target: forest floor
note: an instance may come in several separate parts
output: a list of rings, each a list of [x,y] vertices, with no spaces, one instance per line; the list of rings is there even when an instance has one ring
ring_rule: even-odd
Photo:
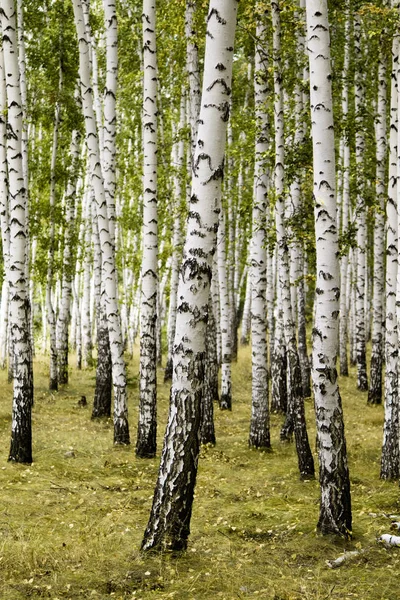
[[[157,599],[194,600],[259,598],[269,600],[323,600],[327,599],[398,600],[400,548],[387,549],[377,543],[377,536],[390,531],[391,514],[400,514],[398,483],[381,482],[379,475],[383,406],[367,406],[366,395],[356,391],[355,373],[340,382],[344,407],[352,489],[354,539],[350,542],[317,535],[319,488],[317,481],[300,482],[294,444],[283,445],[278,441],[282,416],[272,416],[272,452],[262,453],[248,449],[251,388],[250,349],[242,348],[233,370],[233,412],[215,411],[217,446],[202,449],[188,551],[181,556],[140,554],[139,548],[149,514],[157,474],[168,405],[169,386],[163,383],[163,370],[159,371],[159,450],[156,459],[137,459],[134,452],[137,420],[138,358],[129,363],[131,447],[113,447],[112,422],[94,422],[90,420],[95,370],[79,372],[71,368],[70,384],[56,394],[47,391],[48,358],[38,357],[35,361],[35,404],[33,416],[34,463],[30,466],[8,463],[12,390],[4,372],[0,373],[1,396],[0,401],[0,600],[51,599]],[[365,551],[334,570],[326,564],[346,551],[358,549]],[[310,440],[315,441],[315,427],[311,400],[307,401],[307,414]],[[90,405],[81,409],[77,403],[84,393]]]

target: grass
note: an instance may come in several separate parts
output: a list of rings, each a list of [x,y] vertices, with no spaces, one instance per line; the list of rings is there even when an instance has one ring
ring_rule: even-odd
[[[323,600],[328,599],[397,600],[400,549],[387,550],[375,542],[378,535],[390,529],[389,514],[400,513],[398,484],[379,481],[379,467],[384,408],[366,406],[366,395],[356,391],[355,375],[341,381],[352,484],[354,538],[352,542],[316,535],[315,527],[318,517],[319,491],[317,481],[299,482],[294,445],[279,444],[281,417],[272,416],[272,453],[260,453],[247,448],[251,395],[250,350],[241,348],[239,362],[233,368],[234,411],[216,413],[217,447],[202,449],[188,552],[180,556],[142,556],[138,550],[149,514],[159,459],[143,460],[135,458],[134,447],[137,412],[137,358],[129,366],[131,448],[112,447],[112,422],[91,422],[90,409],[77,406],[82,393],[92,399],[95,371],[71,371],[70,385],[54,395],[47,390],[47,358],[35,359],[35,402],[33,422],[34,462],[31,466],[6,463],[9,446],[12,388],[0,372],[0,478],[1,500],[0,527],[0,598],[4,600],[89,598],[194,600],[262,598],[268,600]],[[169,387],[159,382],[159,450],[168,408]],[[337,569],[329,569],[325,561],[360,547],[366,551]],[[310,440],[316,439],[311,401],[306,404]]]

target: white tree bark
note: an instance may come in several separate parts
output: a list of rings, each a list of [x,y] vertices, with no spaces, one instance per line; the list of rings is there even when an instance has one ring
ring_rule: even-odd
[[[117,296],[115,257],[114,249],[110,239],[108,217],[103,178],[101,170],[99,142],[94,111],[88,51],[89,51],[89,41],[85,31],[82,5],[80,0],[73,0],[74,13],[79,45],[79,70],[83,110],[85,119],[86,141],[88,151],[92,184],[95,194],[102,258],[102,275],[106,296],[107,315],[112,361],[113,386],[114,392],[114,443],[129,444],[129,435],[127,401],[126,370],[123,353],[123,345]]]
[[[177,296],[179,272],[179,266],[181,258],[183,238],[182,233],[182,200],[185,196],[183,182],[183,172],[185,156],[185,147],[183,135],[183,129],[185,125],[186,115],[186,99],[182,89],[181,95],[180,114],[178,131],[179,139],[174,145],[173,152],[173,159],[175,170],[173,181],[173,227],[172,252],[168,321],[168,353],[164,381],[172,379],[173,353],[176,325]]]
[[[106,303],[106,298],[102,284],[102,263],[100,239],[99,235],[97,215],[93,215],[93,251],[94,255],[93,268],[96,308],[96,321],[98,358],[96,368],[96,382],[93,402],[92,419],[100,418],[104,417],[108,418],[111,414],[112,394],[112,366],[109,335],[107,324]]]
[[[252,354],[252,408],[249,439],[249,446],[262,449],[270,448],[269,405],[268,391],[269,387],[267,346],[266,289],[266,218],[267,196],[270,183],[267,160],[267,154],[270,144],[267,111],[267,101],[268,93],[267,84],[268,62],[267,56],[265,15],[257,15],[256,37],[258,41],[256,46],[255,61],[255,74],[254,81],[256,130],[254,180],[254,193],[252,213],[252,236],[250,250],[250,271],[252,295],[251,300],[251,332]]]
[[[381,404],[382,398],[383,338],[383,310],[385,270],[385,217],[386,179],[387,134],[386,132],[387,76],[386,59],[381,52],[378,70],[378,88],[377,111],[375,128],[376,146],[376,196],[377,208],[375,212],[374,235],[373,300],[372,345],[370,372],[370,384],[368,392],[368,402],[372,404]]]
[[[349,252],[347,249],[342,255],[340,263],[340,312],[339,335],[339,348],[340,370],[341,375],[348,376],[348,352],[347,348],[348,340],[348,333],[347,329],[348,319],[347,300]],[[350,194],[350,151],[349,140],[345,134],[342,140],[342,191],[341,218],[342,237],[344,241],[348,232],[349,218]],[[349,51],[350,18],[347,14],[346,19],[345,32],[346,38],[344,52],[344,64],[342,74],[343,83],[342,94],[342,118],[347,120],[349,108],[349,90],[348,77],[350,58]]]
[[[30,316],[27,268],[27,229],[26,218],[27,190],[25,186],[22,156],[22,104],[19,75],[16,14],[13,0],[1,0],[0,5],[2,40],[6,78],[7,104],[7,113],[9,132],[7,148],[7,155],[9,179],[10,265],[9,273],[11,341],[13,352],[13,399],[11,440],[9,460],[22,463],[32,463],[32,453],[31,411],[33,402],[33,377],[30,329]]]
[[[199,451],[200,406],[203,388],[205,338],[213,254],[215,252],[227,123],[229,116],[229,98],[231,91],[234,34],[236,22],[237,0],[211,0],[208,14],[203,89],[196,149],[193,166],[192,192],[189,211],[185,247],[178,289],[178,307],[174,359],[174,372],[171,393],[171,403],[160,468],[149,521],[142,544],[142,550],[169,548],[176,550],[186,547],[189,531]]]
[[[9,200],[7,156],[7,99],[6,84],[4,64],[4,54],[0,51],[0,219],[2,239],[2,250],[4,270],[1,294],[0,325],[0,368],[5,369],[7,365],[8,345],[7,346],[8,334],[9,294],[9,275],[10,241]]]
[[[189,80],[189,109],[188,114],[191,131],[191,147],[193,156],[196,146],[198,123],[198,118],[200,109],[201,91],[201,80],[198,61],[198,50],[195,38],[196,34],[194,27],[194,18],[197,4],[196,0],[186,0],[185,24],[186,46],[186,69]]]
[[[289,390],[290,398],[287,409],[287,421],[283,428],[285,430],[288,423],[293,423],[300,474],[301,478],[314,477],[314,465],[307,434],[301,376],[300,363],[297,349],[296,330],[293,316],[290,291],[289,255],[287,233],[285,225],[285,200],[284,179],[285,175],[283,91],[281,65],[281,33],[279,0],[272,0],[273,48],[274,74],[274,86],[275,162],[274,181],[276,197],[275,216],[278,258],[278,283],[281,295],[281,302],[290,386]]]
[[[80,148],[80,134],[78,130],[73,130],[70,145],[71,165],[65,198],[65,225],[63,259],[62,285],[61,293],[60,308],[57,323],[57,336],[58,382],[61,384],[68,384],[68,342],[71,300],[72,296],[73,264],[73,240],[75,221],[75,206]]]
[[[157,413],[156,403],[157,399],[156,387],[157,381],[157,336],[158,256],[157,191],[157,66],[156,57],[156,0],[144,0],[142,17],[143,33],[143,61],[144,65],[143,90],[143,158],[144,162],[143,181],[143,225],[142,288],[140,319],[140,353],[139,416],[136,454],[141,457],[154,457],[156,450]]]
[[[241,345],[248,345],[249,343],[250,332],[251,324],[251,299],[252,295],[251,286],[251,277],[248,269],[247,268],[246,285],[246,290],[244,303],[243,308],[242,320],[241,325],[241,336],[240,341]]]
[[[221,205],[219,224],[217,238],[217,255],[220,307],[221,354],[221,383],[220,406],[221,410],[231,410],[232,406],[232,374],[231,370],[232,352],[232,328],[230,298],[228,282],[226,242],[226,226],[224,209]]]
[[[354,34],[356,61],[355,88],[356,134],[356,146],[355,150],[356,158],[357,196],[356,204],[357,224],[357,275],[355,283],[356,287],[356,324],[357,366],[357,388],[362,391],[368,391],[366,359],[365,293],[366,279],[366,213],[364,195],[364,188],[363,165],[365,158],[365,138],[363,116],[365,109],[365,98],[364,77],[360,70],[363,58],[363,53],[361,35],[361,22],[358,14],[354,19]]]
[[[106,79],[103,104],[104,108],[103,143],[102,166],[102,170],[104,178],[104,187],[107,204],[107,208],[109,221],[109,232],[111,241],[115,246],[116,199],[115,201],[116,187],[116,125],[117,121],[116,112],[117,79],[118,69],[118,36],[116,6],[115,0],[103,0],[105,26],[106,48]]]
[[[93,365],[93,345],[92,332],[91,305],[90,301],[93,261],[92,236],[92,207],[94,210],[94,191],[90,186],[88,181],[86,181],[84,195],[82,199],[82,217],[84,229],[84,236],[83,241],[84,245],[82,281],[83,285],[81,304],[81,320],[82,342],[82,360],[83,368],[91,368]],[[90,168],[88,164],[88,180],[90,177]]]
[[[342,409],[337,377],[336,362],[338,347],[339,288],[338,238],[336,217],[335,168],[335,153],[332,103],[331,70],[328,10],[326,0],[307,0],[306,4],[310,77],[310,100],[312,131],[316,244],[316,274],[315,325],[313,331],[313,349],[312,374],[316,411],[321,494],[318,528],[324,534],[332,533],[349,537],[351,530],[351,510],[350,487]]]
[[[54,308],[53,296],[54,274],[55,236],[56,180],[56,176],[58,145],[59,131],[61,120],[61,115],[60,96],[62,92],[63,82],[63,74],[60,62],[59,65],[59,77],[58,96],[55,107],[50,172],[49,214],[50,223],[49,226],[49,244],[47,264],[46,301],[47,315],[50,338],[50,353],[49,386],[49,390],[58,390],[57,342],[56,327],[56,316]]]
[[[308,355],[306,326],[304,280],[304,248],[303,237],[295,226],[301,216],[302,206],[304,202],[302,186],[302,178],[304,178],[304,169],[297,167],[293,180],[290,186],[288,202],[286,208],[286,217],[288,221],[288,235],[289,241],[291,301],[293,316],[293,320],[297,323],[298,339],[298,351],[300,363],[303,397],[311,397],[311,369]],[[293,139],[294,147],[299,150],[304,145],[305,131],[303,95],[301,87],[302,66],[305,56],[305,32],[303,26],[299,26],[297,32],[297,78],[294,90],[294,123],[295,129]],[[301,19],[301,15],[297,12],[297,18]]]
[[[388,186],[386,208],[386,282],[385,291],[386,303],[385,336],[384,417],[384,426],[380,475],[382,479],[397,479],[400,473],[399,456],[399,402],[398,391],[399,387],[398,376],[398,325],[396,315],[396,292],[398,272],[398,196],[399,192],[398,177],[398,80],[399,54],[399,35],[394,35],[392,47],[391,90],[390,115],[389,161]]]

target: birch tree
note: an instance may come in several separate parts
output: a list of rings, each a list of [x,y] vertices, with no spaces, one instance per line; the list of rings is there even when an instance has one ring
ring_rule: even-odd
[[[231,90],[233,51],[237,6],[237,0],[211,0],[207,20],[207,30],[203,85],[198,134],[192,172],[192,188],[183,258],[178,287],[178,304],[174,356],[174,367],[170,401],[170,409],[157,482],[150,516],[142,544],[142,550],[185,549],[190,531],[190,522],[198,462],[200,437],[200,408],[203,386],[205,339],[213,256],[215,252],[224,158],[227,121],[229,117],[229,98]]]
[[[348,297],[347,291],[348,283],[348,273],[349,261],[348,250],[341,256],[340,267],[340,312],[339,335],[339,344],[340,374],[343,376],[348,376],[348,333],[347,329],[348,317],[347,303]],[[342,237],[345,238],[348,231],[350,203],[350,148],[347,130],[345,131],[342,141],[342,196],[341,217]],[[343,84],[341,97],[342,119],[347,127],[348,114],[349,112],[349,90],[348,77],[350,62],[349,44],[350,26],[350,17],[348,14],[346,18],[345,31],[344,63],[342,74]]]
[[[68,384],[68,333],[70,317],[70,309],[72,294],[73,266],[73,239],[75,220],[75,206],[79,159],[81,134],[78,130],[74,129],[72,133],[70,147],[71,165],[65,198],[65,230],[63,254],[63,270],[61,284],[61,291],[60,308],[57,323],[57,358],[58,378],[59,384]]]
[[[49,200],[50,222],[50,235],[48,255],[46,295],[47,314],[50,337],[50,363],[49,390],[58,390],[57,340],[56,331],[56,316],[54,308],[53,295],[54,271],[55,235],[56,181],[56,171],[57,161],[59,132],[61,117],[60,96],[62,92],[63,82],[62,66],[60,60],[59,69],[59,76],[58,97],[56,102],[55,109],[53,132],[50,172],[50,189]]]
[[[321,493],[318,529],[324,534],[331,533],[349,537],[352,523],[349,473],[348,469],[342,407],[338,384],[336,365],[338,345],[339,289],[338,237],[336,220],[335,156],[331,78],[331,66],[327,0],[307,0],[306,6],[310,76],[310,102],[312,129],[316,246],[316,280],[315,323],[313,331],[313,345],[312,376],[315,401],[319,462],[320,466],[319,475]]]
[[[13,399],[11,440],[9,460],[22,463],[32,463],[32,437],[31,414],[33,402],[33,375],[30,330],[30,316],[27,259],[27,225],[26,221],[27,201],[27,189],[25,185],[22,155],[22,104],[19,75],[16,12],[14,0],[1,0],[0,6],[1,12],[2,46],[5,67],[7,102],[7,121],[10,134],[7,141],[7,157],[9,181],[10,264],[9,273],[10,303],[10,330],[13,353]]]
[[[365,319],[365,296],[366,274],[366,218],[364,181],[363,172],[365,157],[365,138],[363,116],[365,109],[365,91],[364,80],[361,70],[363,55],[361,23],[359,15],[354,16],[354,33],[356,60],[355,89],[356,133],[355,147],[356,161],[357,195],[356,209],[357,217],[357,276],[355,281],[356,291],[356,323],[357,387],[362,391],[368,391],[368,383],[366,365],[366,342]]]
[[[140,351],[139,416],[136,454],[140,457],[150,457],[155,456],[157,419],[156,413],[157,355],[157,344],[156,340],[157,322],[158,268],[157,264],[158,252],[157,215],[157,74],[156,51],[156,0],[144,0],[142,17],[143,27],[143,156],[144,163],[143,180],[143,243],[142,266],[142,288],[140,322]]]
[[[398,97],[399,37],[396,33],[393,38],[392,45],[390,120],[389,149],[389,165],[386,210],[386,270],[385,293],[386,306],[385,319],[385,365],[384,388],[384,422],[380,477],[384,479],[397,479],[400,473],[399,462],[399,404],[398,391],[399,387],[398,376],[398,327],[396,315],[396,291],[398,272],[398,196],[399,191],[398,178]]]
[[[373,304],[372,343],[372,348],[370,372],[370,384],[368,392],[368,402],[374,404],[380,404],[382,400],[383,337],[383,311],[385,256],[384,247],[385,200],[386,194],[386,164],[387,142],[386,128],[387,78],[386,59],[381,51],[378,70],[378,88],[377,111],[375,130],[376,144],[376,194],[377,208],[375,212],[374,235]]]
[[[287,410],[287,419],[283,429],[288,428],[294,430],[300,475],[304,479],[314,476],[314,464],[307,433],[305,415],[300,363],[297,348],[296,333],[291,302],[288,241],[285,223],[285,192],[284,187],[285,167],[284,144],[284,119],[281,62],[280,8],[279,0],[273,0],[272,5],[274,80],[275,163],[274,176],[275,191],[276,195],[275,214],[278,260],[278,283],[281,295],[281,309],[287,354],[290,389]]]
[[[95,193],[102,261],[102,277],[106,295],[106,306],[112,361],[112,368],[114,399],[114,444],[126,444],[130,443],[127,413],[127,400],[126,371],[123,353],[123,346],[117,297],[115,258],[114,248],[110,238],[109,223],[104,187],[104,182],[101,167],[99,141],[93,105],[93,100],[88,51],[90,43],[85,30],[81,0],[73,0],[75,23],[79,46],[79,71],[83,112],[85,117],[86,139],[90,167],[91,181]]]
[[[257,22],[256,31],[257,43],[255,57],[255,76],[254,80],[255,100],[256,132],[254,180],[254,196],[252,214],[252,237],[250,249],[251,299],[252,380],[252,411],[250,427],[249,446],[257,448],[270,448],[268,381],[267,347],[266,290],[266,217],[267,197],[269,185],[269,176],[266,156],[269,148],[267,109],[267,79],[268,67],[266,41],[266,26],[263,20],[263,15],[257,15]]]
[[[7,98],[4,59],[4,52],[0,52],[0,219],[2,239],[3,273],[3,281],[1,294],[0,333],[0,368],[5,370],[7,362],[7,349],[9,302],[9,277],[10,239],[9,210],[8,174],[7,161]]]

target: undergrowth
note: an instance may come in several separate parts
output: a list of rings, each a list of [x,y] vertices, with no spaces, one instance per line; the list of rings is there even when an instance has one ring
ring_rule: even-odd
[[[163,384],[163,371],[159,372],[159,449],[156,459],[136,459],[134,451],[138,403],[137,358],[129,364],[129,387],[131,447],[113,447],[111,421],[94,422],[90,420],[95,371],[70,371],[70,384],[56,394],[47,391],[48,358],[35,359],[35,404],[33,414],[34,463],[30,466],[8,463],[12,388],[1,371],[0,429],[1,447],[0,466],[1,511],[0,522],[0,598],[4,600],[89,598],[194,600],[262,598],[269,600],[322,600],[329,599],[396,600],[399,596],[397,589],[400,549],[386,550],[375,539],[390,528],[390,515],[400,513],[398,484],[379,481],[383,407],[366,405],[366,395],[356,391],[355,376],[341,380],[352,486],[353,541],[318,536],[315,529],[318,516],[319,490],[317,481],[300,482],[294,445],[279,443],[280,416],[272,415],[272,452],[262,453],[248,449],[251,386],[250,349],[240,350],[239,362],[233,366],[233,412],[215,411],[217,446],[202,448],[188,551],[181,555],[140,555],[139,548],[151,506],[168,406],[169,386]],[[325,562],[357,548],[365,551],[337,569],[330,569]],[[306,406],[310,440],[316,439],[312,403],[309,399]],[[83,394],[90,402],[85,409],[77,404]]]

